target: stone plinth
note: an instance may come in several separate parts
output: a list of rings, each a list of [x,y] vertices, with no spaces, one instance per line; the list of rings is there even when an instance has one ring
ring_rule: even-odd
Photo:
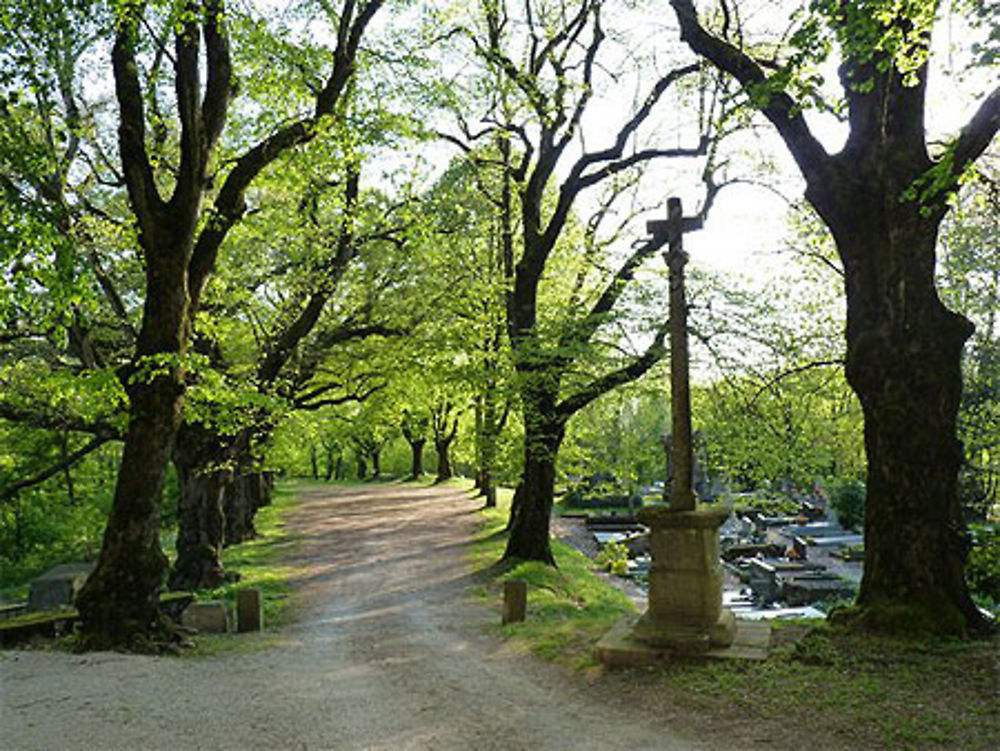
[[[647,507],[639,511],[639,521],[650,527],[651,564],[648,608],[632,629],[632,637],[637,641],[654,647],[689,653],[703,652],[732,644],[735,633],[735,618],[730,610],[722,608],[723,577],[719,554],[718,529],[729,514],[726,509],[714,507],[678,511],[665,507]]]
[[[182,613],[182,624],[186,627],[195,629],[199,632],[206,633],[227,633],[229,629],[227,613],[223,602],[216,600],[211,601],[193,602]]]

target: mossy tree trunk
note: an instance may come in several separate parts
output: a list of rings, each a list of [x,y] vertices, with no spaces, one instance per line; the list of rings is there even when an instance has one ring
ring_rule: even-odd
[[[168,582],[172,590],[189,590],[215,587],[224,580],[224,571],[221,559],[221,553],[225,539],[226,520],[223,508],[223,498],[227,486],[231,481],[231,471],[225,464],[225,445],[215,432],[196,424],[185,423],[179,431],[173,454],[173,459],[179,482],[177,554]]]
[[[866,543],[865,569],[857,601],[859,621],[880,630],[914,629],[958,634],[979,626],[981,618],[963,581],[967,543],[958,494],[958,473],[963,453],[957,435],[957,417],[962,390],[961,361],[963,345],[974,329],[969,321],[945,307],[936,292],[934,276],[936,240],[941,213],[898,198],[931,164],[920,152],[897,159],[908,167],[893,174],[860,166],[885,162],[881,159],[852,159],[837,163],[836,177],[809,190],[810,200],[820,209],[832,229],[844,265],[848,315],[846,375],[862,405],[867,464]]]
[[[524,466],[508,525],[509,535],[503,558],[507,560],[519,559],[541,561],[555,566],[550,541],[550,522],[554,499],[554,490],[557,456],[565,431],[565,421],[559,417],[555,405],[555,389],[559,386],[557,382],[549,382],[549,388],[526,388],[522,394],[525,417],[525,431]]]

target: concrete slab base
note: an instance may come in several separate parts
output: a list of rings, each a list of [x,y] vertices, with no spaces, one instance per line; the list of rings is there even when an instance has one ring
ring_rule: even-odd
[[[656,647],[634,640],[632,633],[637,617],[629,617],[619,622],[600,640],[595,648],[595,657],[603,664],[614,667],[633,667],[660,664],[676,659],[727,659],[764,660],[768,657],[771,635],[771,624],[764,620],[754,621],[737,619],[735,637],[731,645],[694,654],[683,653],[667,648]]]

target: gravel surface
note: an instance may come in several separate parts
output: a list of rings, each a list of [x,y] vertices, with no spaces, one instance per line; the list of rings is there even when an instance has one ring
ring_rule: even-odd
[[[0,750],[127,749],[233,749],[444,749],[479,750],[699,749],[711,747],[674,734],[665,717],[636,702],[615,701],[602,687],[506,648],[485,629],[500,616],[487,610],[469,594],[474,579],[462,554],[475,526],[476,503],[459,490],[377,485],[307,490],[291,524],[305,535],[294,563],[308,567],[298,586],[305,605],[302,619],[282,632],[282,644],[262,652],[190,659],[97,653],[80,655],[34,651],[0,651]]]

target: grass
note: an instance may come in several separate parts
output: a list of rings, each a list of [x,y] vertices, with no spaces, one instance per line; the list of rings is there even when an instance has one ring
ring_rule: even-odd
[[[908,641],[853,634],[816,622],[777,625],[771,658],[762,662],[722,661],[677,661],[661,667],[607,671],[593,666],[592,650],[598,639],[632,607],[619,591],[594,574],[589,559],[557,542],[553,548],[560,569],[524,562],[512,568],[497,566],[506,539],[502,533],[510,497],[502,494],[500,509],[483,512],[484,522],[472,554],[475,567],[485,574],[480,594],[500,613],[502,581],[513,577],[529,582],[528,621],[495,629],[517,647],[576,672],[584,670],[612,712],[615,705],[642,705],[667,724],[721,746],[844,749],[961,749],[970,751],[1000,748],[1000,641]]]
[[[502,582],[513,579],[526,581],[529,590],[528,617],[524,622],[495,627],[511,645],[575,670],[593,666],[592,646],[621,617],[634,612],[634,607],[622,592],[610,586],[594,573],[592,561],[574,549],[557,541],[552,545],[559,567],[558,569],[536,562],[524,562],[511,566],[500,567],[495,564],[502,556],[506,539],[502,532],[508,518],[511,490],[499,489],[497,508],[482,511],[483,524],[471,554],[473,565],[486,574],[478,595],[496,605],[496,612],[500,612]]]

